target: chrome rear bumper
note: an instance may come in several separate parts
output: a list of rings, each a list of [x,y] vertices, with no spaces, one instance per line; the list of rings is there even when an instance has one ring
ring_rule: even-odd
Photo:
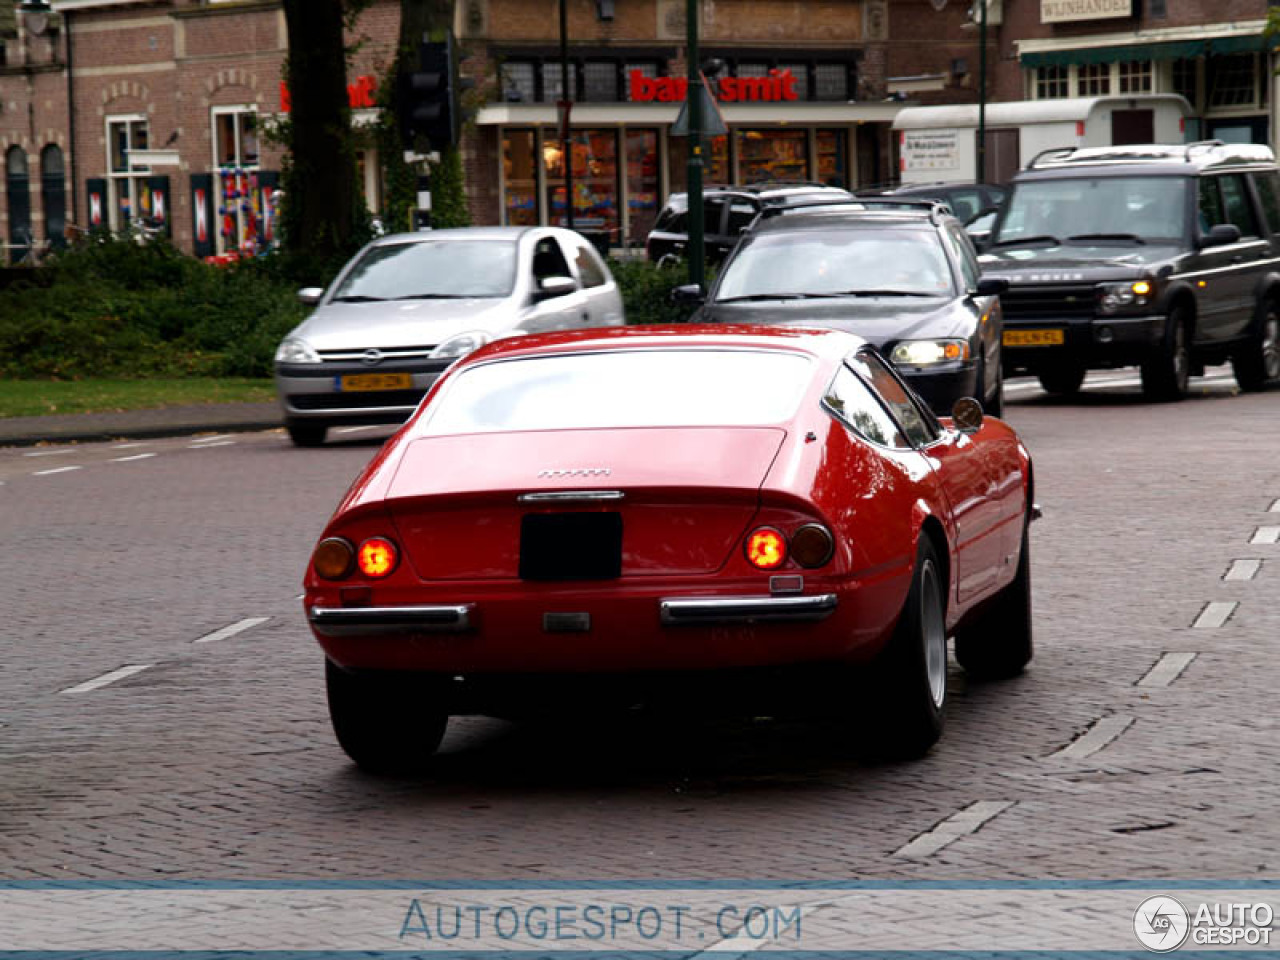
[[[837,607],[837,595],[830,593],[810,596],[713,597],[685,598],[668,598],[660,601],[661,624],[670,626],[790,621],[795,622],[825,620]]]
[[[312,607],[309,611],[309,620],[315,630],[324,636],[339,637],[380,634],[398,630],[411,632],[438,631],[456,632],[470,629],[473,604],[450,605],[334,608]]]

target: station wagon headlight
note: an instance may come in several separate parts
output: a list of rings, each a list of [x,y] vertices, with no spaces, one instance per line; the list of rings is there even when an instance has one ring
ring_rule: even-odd
[[[1097,289],[1099,310],[1105,314],[1111,314],[1130,309],[1146,307],[1153,299],[1154,287],[1152,283],[1146,280],[1099,284]]]
[[[294,364],[317,364],[321,362],[321,358],[317,351],[304,341],[298,338],[286,338],[277,349],[275,356],[275,363]]]
[[[429,355],[433,358],[460,358],[487,344],[491,338],[489,334],[477,331],[460,334],[450,338],[434,348]]]
[[[920,367],[944,363],[967,361],[970,356],[968,340],[962,339],[905,340],[894,347],[891,354],[891,360],[895,365]]]

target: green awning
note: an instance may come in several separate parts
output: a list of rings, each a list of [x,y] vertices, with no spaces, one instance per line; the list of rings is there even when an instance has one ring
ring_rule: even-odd
[[[1262,34],[1195,40],[1135,44],[1028,53],[1021,55],[1020,62],[1025,67],[1059,66],[1105,64],[1129,61],[1178,59],[1214,55],[1264,51],[1271,46]]]

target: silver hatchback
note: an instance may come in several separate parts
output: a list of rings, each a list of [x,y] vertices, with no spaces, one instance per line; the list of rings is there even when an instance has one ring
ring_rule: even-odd
[[[298,292],[302,302],[315,305],[315,311],[283,340],[275,355],[275,380],[287,428],[295,445],[312,446],[322,443],[329,427],[336,424],[398,423],[406,419],[448,365],[493,339],[526,333],[624,324],[623,303],[615,280],[591,243],[575,232],[553,227],[476,227],[384,236],[364,247],[342,270],[327,291],[311,287]]]

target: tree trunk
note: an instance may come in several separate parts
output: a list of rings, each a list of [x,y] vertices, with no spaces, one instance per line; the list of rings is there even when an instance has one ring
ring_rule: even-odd
[[[285,185],[285,243],[291,252],[313,258],[320,264],[347,257],[355,229],[355,165],[351,146],[344,38],[344,6],[342,0],[284,0],[289,50],[286,76],[291,102],[289,146]]]

